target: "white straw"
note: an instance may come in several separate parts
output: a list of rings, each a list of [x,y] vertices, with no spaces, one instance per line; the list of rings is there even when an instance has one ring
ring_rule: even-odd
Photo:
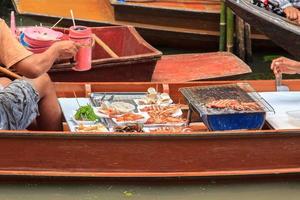
[[[76,26],[73,13],[72,8],[70,11],[73,23],[74,28]]]
[[[49,29],[53,29],[56,25],[57,26],[59,22],[64,18],[62,17]]]

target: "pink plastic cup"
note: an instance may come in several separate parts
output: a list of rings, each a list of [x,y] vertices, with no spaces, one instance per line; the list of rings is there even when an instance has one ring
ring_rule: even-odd
[[[80,71],[85,71],[91,69],[92,53],[92,46],[91,48],[92,40],[92,32],[90,28],[83,26],[72,26],[71,28],[70,26],[69,36],[70,40],[71,40],[81,45],[82,45],[79,49],[77,54],[75,57],[76,64],[73,70]]]

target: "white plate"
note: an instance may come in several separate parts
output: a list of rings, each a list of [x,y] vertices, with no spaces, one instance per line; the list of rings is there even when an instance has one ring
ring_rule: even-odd
[[[93,107],[95,113],[98,117],[105,118],[109,118],[111,117],[107,114],[101,112],[98,110],[102,107]],[[114,102],[110,104],[112,105],[110,106],[113,106],[119,103],[123,103],[127,105],[128,107],[128,112],[125,113],[133,112],[135,110],[135,106],[131,104],[124,102]],[[123,114],[118,114],[120,115],[114,115],[116,116],[120,116]]]
[[[115,119],[117,118],[112,118],[113,121],[118,125],[122,125],[130,123],[144,123],[148,120],[150,116],[145,112],[138,112],[140,113],[135,113],[133,114],[138,114],[143,116],[145,118],[134,121],[122,121],[120,122],[119,120],[119,122]]]
[[[177,111],[170,116],[174,117],[178,117],[182,116],[183,113],[181,109],[180,108],[176,110]],[[151,106],[153,105],[142,105],[144,106],[139,106],[138,108],[138,112],[147,112],[145,111],[141,111],[141,109]],[[167,104],[166,106],[168,106]]]
[[[75,132],[109,132],[109,130],[102,124],[100,125],[104,126],[100,128],[102,129],[98,131],[78,131],[78,127],[80,126],[76,125],[78,126],[74,126]],[[93,124],[95,125],[83,125],[86,126],[97,126],[97,124]]]
[[[108,115],[103,113],[99,111],[100,107],[93,107],[94,112],[98,117],[103,118],[110,118]]]
[[[76,111],[73,111],[73,113],[70,118],[71,118],[71,120],[75,122],[75,123],[79,125],[80,124],[87,125],[91,125],[95,124],[96,120],[94,121],[89,121],[77,120],[75,119],[75,115]]]
[[[173,100],[171,99],[167,102],[159,104],[155,103],[157,104],[144,104],[140,102],[144,102],[143,99],[134,99],[133,101],[137,104],[138,108],[141,106],[157,105],[163,106],[167,106],[173,103]]]

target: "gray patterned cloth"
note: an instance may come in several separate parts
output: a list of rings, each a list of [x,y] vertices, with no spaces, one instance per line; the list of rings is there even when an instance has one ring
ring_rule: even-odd
[[[286,7],[293,6],[299,8],[300,8],[300,0],[274,0],[274,1],[279,3],[279,7],[283,9],[288,8]]]
[[[0,90],[0,129],[11,130],[17,130],[26,129],[31,123],[39,114],[38,107],[39,96],[37,92],[29,82],[24,80],[15,80],[8,86]]]

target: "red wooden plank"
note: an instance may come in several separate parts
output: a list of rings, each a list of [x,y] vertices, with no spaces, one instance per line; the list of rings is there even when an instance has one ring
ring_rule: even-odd
[[[252,72],[251,71],[250,67],[237,57],[231,53],[223,52],[212,52],[214,53],[191,54],[174,55],[168,56],[163,56],[161,60],[157,64],[154,73],[152,77],[152,81],[184,82],[187,81],[201,80],[217,78],[226,77],[248,73]]]

